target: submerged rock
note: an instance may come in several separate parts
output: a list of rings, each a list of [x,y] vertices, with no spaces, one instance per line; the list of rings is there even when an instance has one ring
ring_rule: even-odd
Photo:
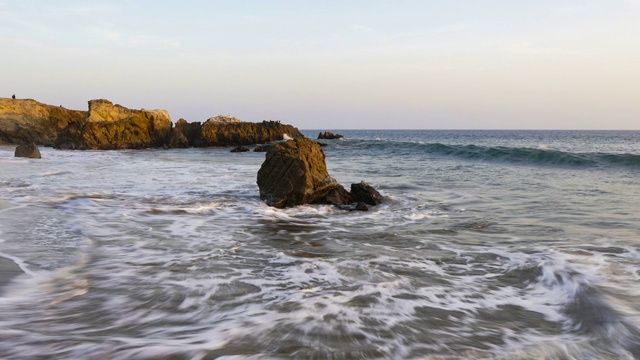
[[[349,193],[339,184],[329,176],[326,166],[324,152],[318,144],[306,138],[301,137],[271,146],[266,153],[266,158],[258,172],[257,181],[260,191],[260,198],[269,205],[279,208],[283,208],[306,204],[347,204],[351,202]]]
[[[86,111],[69,110],[60,106],[47,105],[31,99],[20,99],[0,98],[0,144],[20,144],[31,143],[49,146],[54,145],[59,133],[70,124],[81,122],[86,116]]]
[[[238,146],[234,148],[229,152],[235,153],[244,152],[249,152],[250,150],[250,149],[244,146]]]
[[[32,142],[31,143],[23,144],[16,147],[14,155],[16,157],[31,158],[35,158],[39,159],[41,158],[41,154],[38,147]]]
[[[172,123],[167,110],[132,110],[119,105],[115,105],[107,100],[101,99],[89,101],[89,109],[88,116],[81,122],[70,124],[59,136],[55,144],[57,148],[68,149],[99,149],[103,150],[118,149],[134,149],[156,147],[164,147],[169,141],[172,130]]]

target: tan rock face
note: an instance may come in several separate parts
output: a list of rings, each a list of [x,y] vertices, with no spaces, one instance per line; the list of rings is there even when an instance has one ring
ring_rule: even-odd
[[[168,144],[172,129],[172,124],[168,113],[163,110],[134,110],[113,104],[106,100],[90,100],[88,117],[81,123],[70,126],[62,132],[56,144],[58,148],[77,149],[129,149],[155,147],[161,147]]]
[[[267,151],[266,158],[258,172],[257,181],[260,191],[260,198],[269,205],[279,208],[283,208],[306,204],[346,204],[350,202],[350,195],[345,189],[329,176],[326,166],[324,153],[320,145],[306,138],[301,137],[271,146]]]
[[[44,104],[31,99],[22,99],[0,98],[0,143],[13,144],[34,143],[44,145],[53,145],[59,133],[70,124],[81,122],[86,117],[87,111],[70,110],[62,107]]]

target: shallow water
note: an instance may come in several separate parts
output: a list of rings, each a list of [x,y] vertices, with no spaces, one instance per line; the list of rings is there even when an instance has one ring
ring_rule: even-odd
[[[570,359],[632,359],[640,357],[640,249],[638,207],[640,200],[640,132],[436,132],[346,131],[347,140],[326,140],[328,171],[344,185],[366,179],[387,196],[387,202],[366,212],[345,212],[329,206],[306,206],[284,210],[269,208],[259,200],[255,178],[264,153],[231,154],[228,149],[194,149],[85,152],[41,149],[43,160],[13,159],[13,147],[0,146],[0,217],[0,256],[14,260],[27,272],[6,286],[0,298],[0,357],[15,359],[154,359],[271,358]]]

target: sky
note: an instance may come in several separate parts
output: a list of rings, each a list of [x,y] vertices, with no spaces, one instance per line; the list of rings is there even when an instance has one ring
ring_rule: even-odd
[[[307,129],[640,129],[640,0],[339,0],[306,0],[152,1],[140,0],[70,1],[0,0],[0,97],[31,98],[49,104],[86,111],[88,100],[104,98],[129,108],[166,109],[173,120],[202,121],[220,114],[231,115],[246,121],[277,120]]]

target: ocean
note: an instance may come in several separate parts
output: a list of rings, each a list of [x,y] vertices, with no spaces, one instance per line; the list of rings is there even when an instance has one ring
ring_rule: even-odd
[[[428,131],[338,130],[346,139],[323,140],[329,174],[346,187],[363,179],[378,189],[387,201],[367,212],[347,212],[325,204],[280,210],[261,203],[255,178],[265,153],[230,153],[230,148],[100,151],[65,151],[41,147],[42,159],[13,158],[14,146],[0,145],[0,258],[6,267],[20,267],[22,275],[5,279],[0,291],[0,359],[640,359],[640,131]],[[302,132],[315,139],[319,130]]]

